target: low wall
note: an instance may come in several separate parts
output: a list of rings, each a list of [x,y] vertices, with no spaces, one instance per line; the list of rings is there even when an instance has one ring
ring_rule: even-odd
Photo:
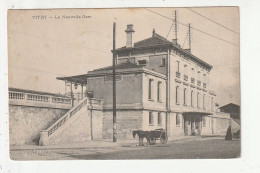
[[[38,143],[40,135],[40,131],[45,129],[47,128],[68,111],[68,109],[47,108],[45,107],[33,107],[18,105],[13,105],[9,104],[9,135],[10,145],[20,145],[32,143]]]

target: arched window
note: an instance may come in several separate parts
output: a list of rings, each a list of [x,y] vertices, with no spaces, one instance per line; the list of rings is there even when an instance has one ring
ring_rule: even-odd
[[[214,99],[215,98],[211,97],[211,111],[214,111]]]
[[[154,124],[154,120],[153,113],[151,112],[149,112],[149,125],[153,125]]]
[[[188,89],[184,88],[184,105],[187,105],[187,97],[186,99],[187,92],[186,94],[187,90]]]
[[[205,109],[206,108],[205,103],[205,94],[203,94],[203,109]]]
[[[177,86],[176,89],[176,104],[179,104],[179,86]]]
[[[149,79],[149,86],[148,91],[149,89],[148,98],[150,100],[152,100],[152,91],[153,79]]]
[[[200,108],[200,101],[199,96],[200,98],[200,93],[197,93],[197,108]]]
[[[159,81],[157,85],[157,101],[161,101],[161,86],[162,82]]]
[[[193,91],[191,91],[191,104],[192,108],[194,105],[193,101],[194,103],[193,98],[194,100],[193,95]]]

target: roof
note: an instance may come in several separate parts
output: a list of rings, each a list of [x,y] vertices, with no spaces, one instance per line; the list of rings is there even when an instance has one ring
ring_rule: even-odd
[[[159,45],[168,44],[172,44],[172,43],[163,37],[156,33],[153,33],[153,36],[151,37],[138,42],[134,43],[134,47],[145,47]]]
[[[49,95],[57,97],[64,97],[68,98],[69,97],[64,95],[52,93],[40,91],[31,90],[25,89],[15,88],[9,87],[8,91],[9,89],[9,91],[18,92],[28,93],[42,95]]]
[[[109,74],[111,74],[113,69],[113,66],[107,66],[107,67],[96,69],[92,71],[90,71],[86,74],[74,76],[62,77],[57,77],[58,80],[62,80],[71,82],[76,83],[82,83],[87,84],[87,78],[95,76],[101,76]],[[129,61],[128,62],[122,63],[119,64],[115,66],[116,71],[117,69],[116,73],[138,73],[143,72],[155,75],[156,76],[165,77],[165,75],[161,73],[145,67],[144,66],[138,65]],[[130,70],[125,70],[123,69],[128,69]]]
[[[80,83],[87,84],[87,74],[83,74],[81,75],[72,76],[64,77],[57,77],[56,79],[60,80],[67,81],[75,83]]]
[[[125,69],[132,68],[136,68],[143,67],[134,63],[132,63],[128,61],[129,62],[122,63],[115,66],[115,69]],[[107,66],[107,67],[96,69],[92,71],[99,71],[108,70],[112,70],[113,68],[113,66]]]
[[[239,109],[240,107],[240,106],[233,103],[229,103],[229,104],[223,106],[218,109],[232,108],[236,108]]]
[[[80,75],[64,77],[58,77],[55,79],[67,81],[75,83],[82,83],[87,84],[87,79],[89,75],[87,74],[84,74]],[[115,69],[124,69],[135,68],[142,67],[138,65],[130,62],[125,62],[127,63],[123,63],[115,66]],[[113,66],[106,66],[108,67],[99,68],[92,71],[90,72],[97,72],[101,71],[112,70],[113,68]]]
[[[161,36],[158,34],[154,32],[152,36],[153,37],[150,37],[146,39],[139,41],[135,43],[134,42],[134,47],[125,48],[127,47],[125,46],[124,46],[120,48],[116,49],[118,51],[127,49],[138,48],[148,47],[162,45],[172,45],[172,42],[171,42],[162,36]]]
[[[200,59],[192,54],[187,50],[181,48],[178,44],[174,44],[174,43],[168,40],[162,36],[156,33],[154,29],[152,37],[150,37],[146,39],[136,42],[133,47],[126,47],[126,46],[116,49],[116,51],[121,51],[135,49],[139,49],[149,47],[162,46],[166,46],[173,47],[179,51],[180,51],[187,56],[188,56],[196,61],[198,61],[209,68],[210,69],[212,69],[212,66],[204,61]]]

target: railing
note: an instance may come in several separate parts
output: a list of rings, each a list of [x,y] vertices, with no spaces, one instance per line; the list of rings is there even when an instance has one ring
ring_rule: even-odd
[[[62,97],[48,95],[44,95],[36,94],[26,93],[13,91],[9,91],[9,99],[11,100],[28,101],[33,102],[50,103],[70,104],[71,104],[71,100],[70,98],[66,98],[61,96]]]
[[[201,86],[201,81],[197,81],[197,85],[200,86]]]
[[[195,79],[193,78],[191,78],[191,83],[194,84],[195,83]]]
[[[180,74],[181,76],[180,72],[176,72],[176,77],[179,78],[180,78]]]
[[[77,105],[71,109],[64,115],[51,126],[46,130],[48,132],[48,136],[52,135],[57,129],[58,129],[66,122],[84,106],[87,104],[88,100],[87,96],[86,98],[85,98]]]
[[[96,104],[94,105],[100,105],[100,107],[103,103],[103,100],[92,98],[90,101],[92,105]]]
[[[184,80],[187,81],[188,81],[188,76],[186,75],[184,75]]]
[[[9,90],[9,99],[10,99],[24,100],[25,98],[25,94],[24,93],[10,92]]]

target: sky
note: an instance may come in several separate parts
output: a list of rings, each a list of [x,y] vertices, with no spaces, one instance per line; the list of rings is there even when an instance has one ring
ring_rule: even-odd
[[[174,38],[174,31],[170,29],[172,25],[172,21],[142,8],[134,8],[130,9],[79,9],[45,10],[9,10],[8,15],[8,67],[9,87],[21,88],[26,89],[57,93],[64,93],[64,82],[56,79],[58,77],[85,74],[89,71],[97,68],[112,65],[112,53],[111,55],[113,32],[113,23],[115,20],[117,25],[116,46],[117,48],[125,46],[126,40],[125,28],[127,24],[133,24],[135,32],[133,36],[133,41],[136,42],[151,37],[153,28],[159,34],[170,40]],[[234,103],[240,105],[240,73],[239,42],[240,38],[239,31],[239,10],[235,7],[209,7],[205,8],[193,8],[190,10],[187,8],[150,8],[148,9],[172,19],[176,9],[179,23],[189,24],[198,30],[192,29],[191,53],[213,66],[211,71],[209,88],[217,93],[216,102],[221,106],[230,103]],[[184,48],[188,48],[188,42],[186,38],[188,27],[179,24],[178,29],[178,40],[180,45]],[[79,16],[79,18],[62,18],[66,16]],[[209,19],[207,19],[201,16],[205,16]]]

